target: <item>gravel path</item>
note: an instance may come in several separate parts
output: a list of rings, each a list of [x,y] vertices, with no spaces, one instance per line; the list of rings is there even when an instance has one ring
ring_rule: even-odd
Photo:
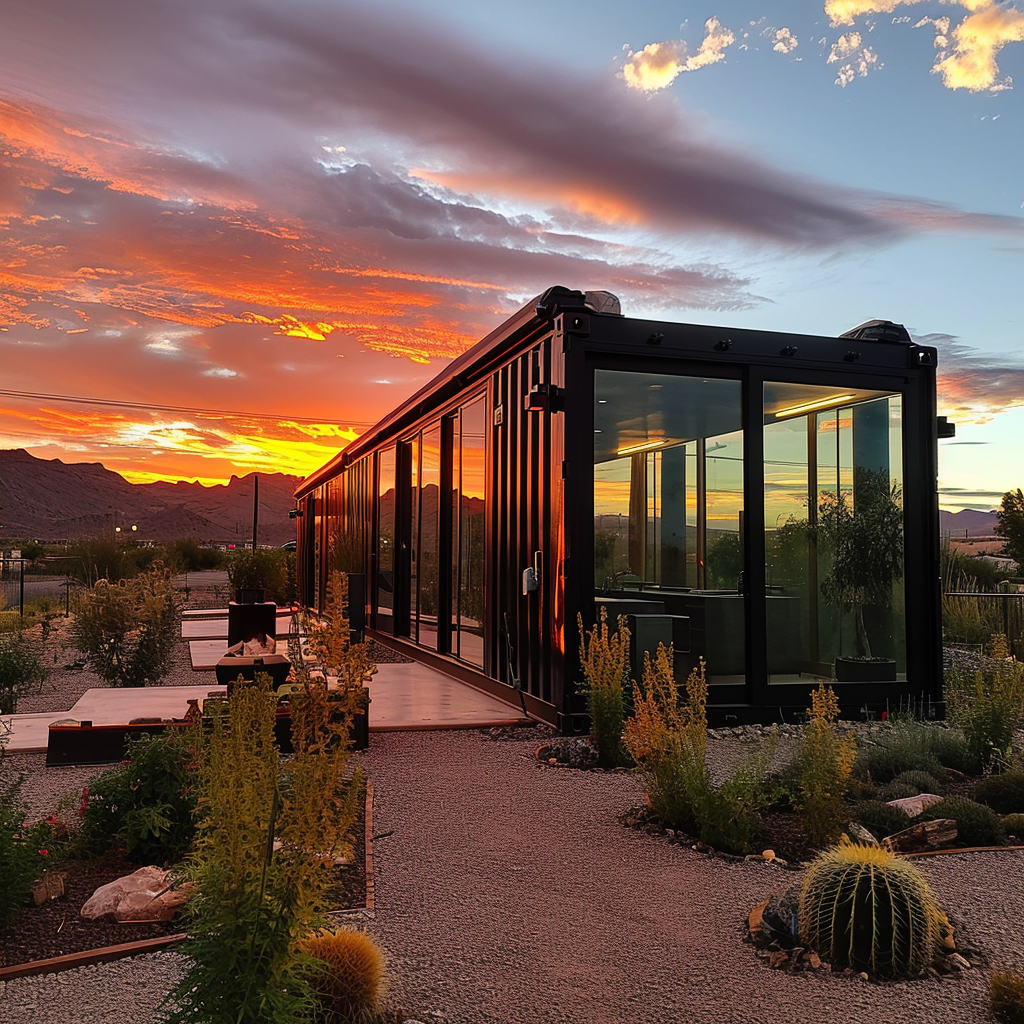
[[[741,940],[742,922],[752,905],[789,885],[795,876],[769,864],[714,861],[657,837],[623,828],[615,816],[643,798],[638,780],[630,775],[580,773],[537,764],[530,741],[495,742],[476,732],[380,734],[363,760],[375,784],[375,833],[393,833],[375,843],[377,917],[372,928],[389,957],[396,997],[416,1019],[499,1024],[657,1024],[661,1022],[866,1022],[955,1022],[988,1020],[985,970],[940,980],[876,985],[849,978],[770,971]],[[971,937],[996,966],[1020,968],[1024,938],[1016,924],[1024,915],[1024,857],[1018,853],[929,858],[921,863],[950,915],[967,923]]]
[[[833,1019],[853,1023],[987,1021],[987,969],[930,981],[878,985],[832,975],[770,971],[742,939],[742,923],[751,906],[789,886],[795,875],[771,864],[712,860],[660,837],[622,827],[616,816],[642,800],[641,783],[629,773],[585,773],[539,764],[532,755],[542,733],[530,729],[519,738],[495,740],[482,731],[377,734],[361,760],[374,782],[376,918],[369,926],[389,957],[393,997],[414,1021],[459,1024],[627,1024],[811,1022]],[[1,1024],[149,1024],[158,1020],[155,1008],[182,968],[180,955],[167,952],[48,977],[16,980],[0,988]],[[1024,957],[1024,853],[1007,852],[931,858],[920,861],[947,910],[994,967],[1019,970]],[[739,741],[717,740],[707,747],[712,762],[734,760]],[[19,757],[31,780],[51,775]]]
[[[925,1017],[933,1024],[988,1020],[985,970],[934,981],[877,985],[840,977],[770,971],[741,940],[743,918],[754,904],[789,885],[794,876],[770,864],[714,861],[660,838],[622,827],[615,817],[642,798],[641,785],[633,775],[584,773],[541,765],[531,756],[538,737],[498,741],[476,732],[377,734],[362,760],[375,784],[376,919],[370,926],[388,955],[395,998],[414,1020],[475,1024],[634,1024],[785,1021],[916,1022]],[[47,978],[14,980],[0,994],[0,1020],[8,1024],[89,1024],[104,1021],[145,1024],[157,1019],[154,1008],[181,968],[178,955],[164,953]],[[996,967],[1020,968],[1024,937],[1016,924],[1024,917],[1024,857],[1019,853],[938,857],[920,862],[950,915],[966,923],[971,939]],[[725,755],[727,740],[708,747]]]

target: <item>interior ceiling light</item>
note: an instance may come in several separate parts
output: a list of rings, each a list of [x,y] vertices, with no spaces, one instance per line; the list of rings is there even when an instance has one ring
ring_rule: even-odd
[[[778,418],[794,415],[836,405],[841,402],[856,397],[852,392],[828,397],[815,401],[792,406],[775,411],[774,416]]]
[[[664,439],[659,439],[622,447],[617,450],[617,454],[621,456],[640,452],[663,446],[668,442]]]

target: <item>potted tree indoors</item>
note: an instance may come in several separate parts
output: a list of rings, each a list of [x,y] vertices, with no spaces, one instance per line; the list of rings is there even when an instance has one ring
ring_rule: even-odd
[[[903,515],[900,485],[890,482],[887,471],[876,471],[862,468],[855,470],[852,508],[848,492],[822,492],[819,498],[816,534],[831,558],[831,565],[820,586],[825,602],[840,609],[852,626],[852,632],[840,625],[840,649],[835,661],[835,678],[840,681],[894,680],[896,665],[893,658],[874,656],[864,613],[869,608],[891,613],[894,584],[903,576]]]

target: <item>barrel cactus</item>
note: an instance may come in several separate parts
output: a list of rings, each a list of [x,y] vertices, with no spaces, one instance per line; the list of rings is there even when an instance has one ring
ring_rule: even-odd
[[[914,977],[928,966],[937,950],[943,918],[925,878],[916,867],[883,848],[844,841],[820,854],[809,866],[800,891],[798,921],[801,940],[835,965],[844,966],[882,978]]]

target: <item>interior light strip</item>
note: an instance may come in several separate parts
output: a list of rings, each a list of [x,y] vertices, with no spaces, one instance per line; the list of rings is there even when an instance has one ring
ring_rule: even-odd
[[[827,407],[836,405],[841,402],[855,397],[854,393],[845,393],[818,400],[813,402],[805,403],[789,407],[777,411],[773,414],[776,418],[808,412]]]
[[[617,455],[622,456],[648,450],[666,445],[666,439],[660,439],[623,447],[617,450]]]

